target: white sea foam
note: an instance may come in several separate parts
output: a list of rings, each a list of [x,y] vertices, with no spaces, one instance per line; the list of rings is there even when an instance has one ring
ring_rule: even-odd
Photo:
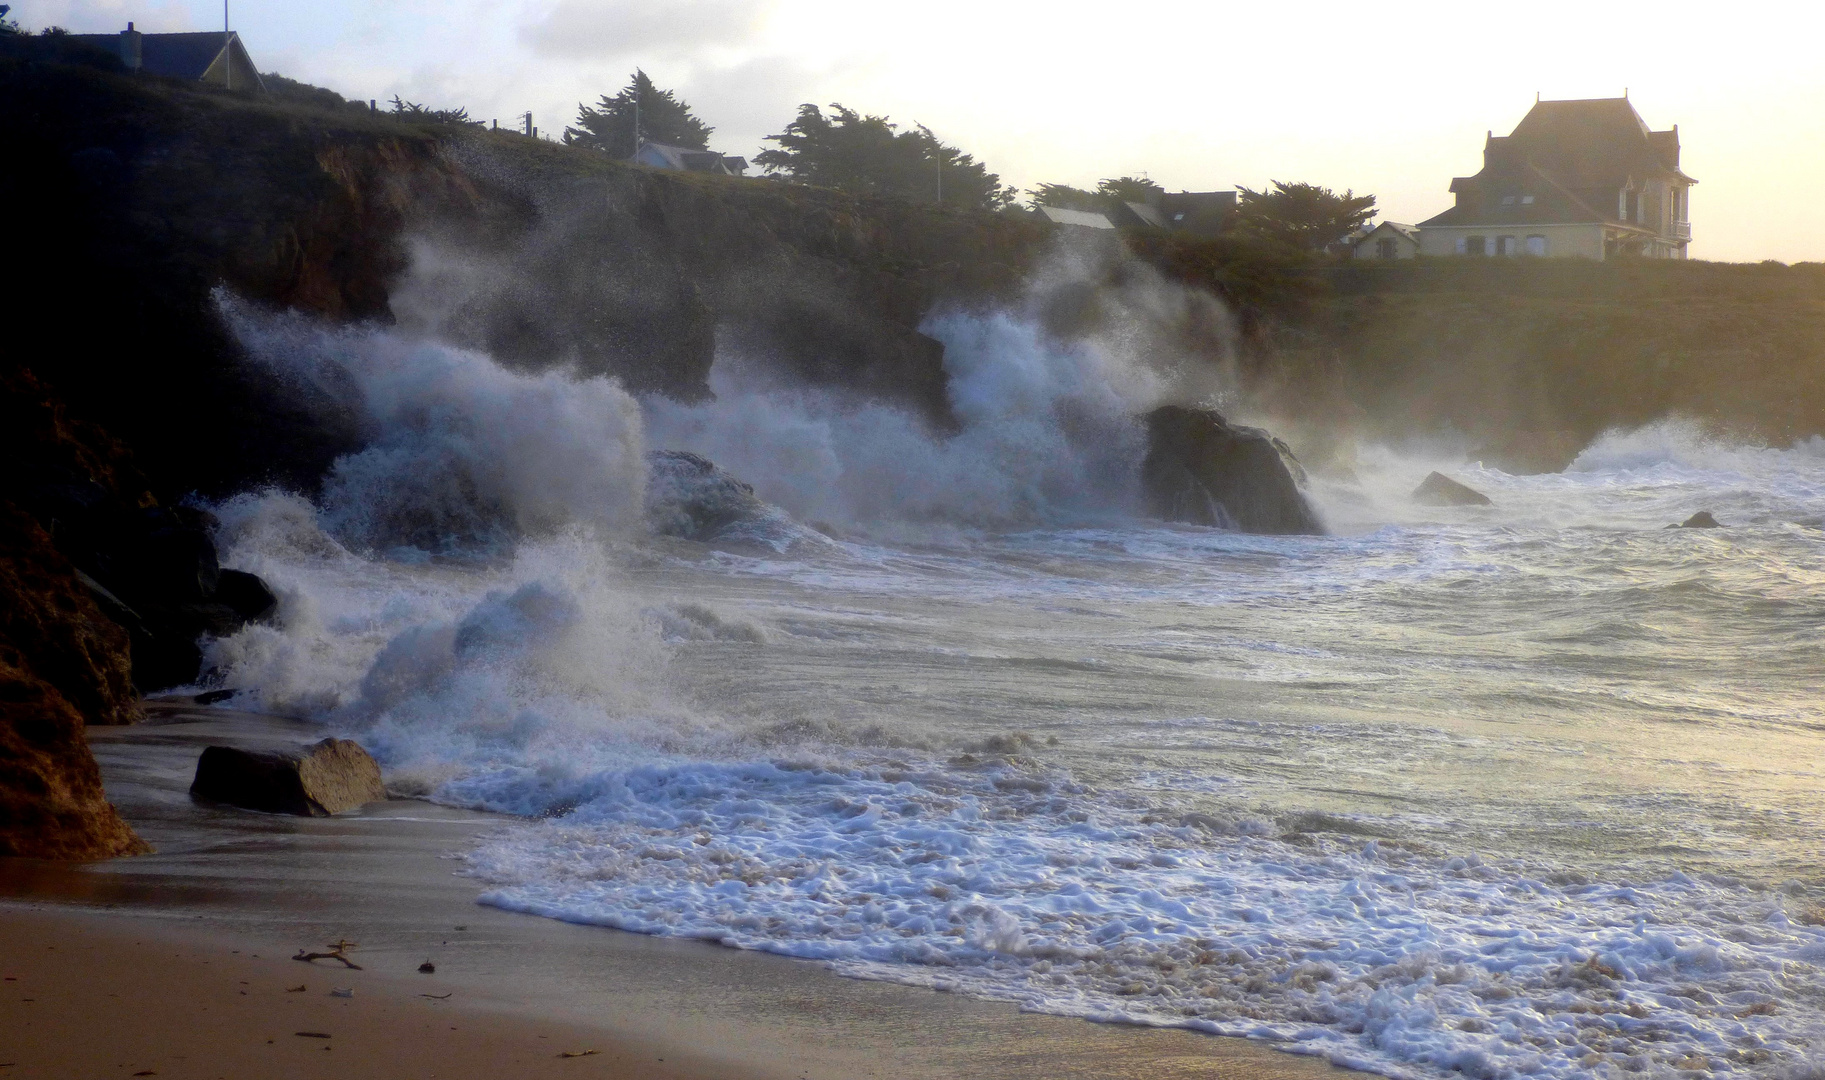
[[[1049,1012],[1283,1040],[1299,1051],[1394,1075],[1602,1077],[1656,1068],[1744,1069],[1803,1060],[1825,1029],[1816,1004],[1825,993],[1825,929],[1791,920],[1784,896],[1676,874],[1657,880],[1590,882],[1543,865],[1424,854],[1384,841],[1308,836],[1298,845],[1270,838],[1267,823],[1172,813],[1109,798],[1034,768],[995,760],[977,767],[838,768],[765,762],[646,766],[602,774],[564,792],[577,808],[559,822],[504,832],[471,856],[471,872],[488,882],[484,903],[578,922],[708,940],[830,962],[840,973],[985,994]],[[540,808],[513,782],[473,775],[450,791],[463,800],[525,814]]]

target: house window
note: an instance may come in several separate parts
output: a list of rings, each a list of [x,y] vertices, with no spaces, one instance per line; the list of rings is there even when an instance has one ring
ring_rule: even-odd
[[[1535,201],[1535,196],[1531,195],[1523,195],[1521,198],[1521,203],[1525,205],[1532,205]]]
[[[1467,254],[1467,237],[1458,237],[1455,241],[1455,246],[1456,254],[1461,255]]]
[[[1477,256],[1481,256],[1487,254],[1487,245],[1486,238],[1482,236],[1470,236],[1465,239],[1464,253]]]
[[[1398,258],[1397,242],[1391,238],[1383,238],[1377,241],[1376,249],[1377,257],[1384,260],[1392,260]]]
[[[1498,239],[1497,254],[1504,257],[1511,257],[1517,254],[1516,236],[1502,236]]]
[[[1543,235],[1531,235],[1526,238],[1526,251],[1529,256],[1545,256],[1547,252],[1547,238]]]
[[[1513,206],[1516,202],[1516,196],[1512,195],[1502,197],[1501,201],[1501,205],[1506,206]]]

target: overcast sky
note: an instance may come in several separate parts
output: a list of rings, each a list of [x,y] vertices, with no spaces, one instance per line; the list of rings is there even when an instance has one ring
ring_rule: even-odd
[[[232,19],[258,65],[359,98],[411,100],[505,121],[530,109],[543,130],[557,135],[581,102],[622,87],[636,65],[682,96],[715,131],[713,148],[750,156],[806,102],[842,104],[929,127],[1024,190],[1044,180],[1090,186],[1101,177],[1143,173],[1172,190],[1208,190],[1294,179],[1377,194],[1384,218],[1415,223],[1450,206],[1449,179],[1478,171],[1485,132],[1508,133],[1536,99],[1628,95],[1651,128],[1680,127],[1684,169],[1701,182],[1692,195],[1693,256],[1725,260],[1825,260],[1825,3],[1562,0],[1253,3],[1045,4],[928,0],[233,0]],[[220,28],[223,10],[213,0],[10,0],[23,25],[105,33],[133,19],[144,32]]]

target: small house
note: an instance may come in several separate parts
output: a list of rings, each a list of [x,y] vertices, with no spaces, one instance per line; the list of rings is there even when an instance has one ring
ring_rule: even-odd
[[[657,168],[683,171],[704,172],[736,176],[743,175],[748,166],[746,159],[736,156],[724,155],[714,151],[681,147],[642,140],[633,160],[637,163]]]
[[[1419,224],[1422,255],[1513,256],[1572,256],[1600,260],[1626,254],[1652,258],[1685,259],[1690,238],[1689,189],[1696,181],[1681,170],[1679,130],[1652,131],[1624,98],[1538,101],[1508,137],[1487,136],[1482,171],[1451,181],[1457,205]]]
[[[1414,258],[1420,251],[1419,229],[1413,225],[1388,221],[1383,221],[1353,240],[1351,254],[1354,259],[1389,261]]]
[[[1158,207],[1166,228],[1203,236],[1212,236],[1227,230],[1233,224],[1238,208],[1238,192],[1233,190],[1226,191],[1162,193],[1158,196]]]
[[[264,91],[264,85],[238,34],[234,31],[149,34],[140,33],[130,21],[126,29],[117,34],[72,35],[76,40],[119,56],[128,70],[181,80],[207,83],[235,90]]]

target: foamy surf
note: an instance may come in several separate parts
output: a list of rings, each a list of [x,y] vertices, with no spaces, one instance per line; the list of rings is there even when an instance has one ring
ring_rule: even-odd
[[[1124,486],[1141,453],[1128,417],[1162,385],[1101,346],[1065,356],[1017,318],[944,323],[963,431],[947,439],[879,406],[724,381],[711,405],[635,404],[611,383],[504,371],[480,355],[367,331],[324,332],[240,313],[241,331],[268,365],[360,412],[373,440],[336,466],[319,498],[251,492],[219,507],[229,559],[274,583],[281,618],[210,646],[215,681],[247,704],[322,719],[374,749],[396,791],[525,816],[468,855],[489,904],[571,920],[822,960],[843,973],[1005,998],[1048,1012],[1252,1036],[1394,1076],[1579,1076],[1703,1070],[1801,1077],[1825,1039],[1825,942],[1817,854],[1825,816],[1816,689],[1825,575],[1817,522],[1825,453],[1721,445],[1678,423],[1606,436],[1562,476],[1515,477],[1422,454],[1362,448],[1355,480],[1320,480],[1315,492],[1341,537],[1258,537],[1134,520]],[[702,452],[749,483],[766,510],[705,541],[648,538],[641,517],[647,446]],[[1441,465],[1493,498],[1488,508],[1416,508],[1405,493]],[[1733,527],[1708,534],[1662,528],[1703,507]]]

